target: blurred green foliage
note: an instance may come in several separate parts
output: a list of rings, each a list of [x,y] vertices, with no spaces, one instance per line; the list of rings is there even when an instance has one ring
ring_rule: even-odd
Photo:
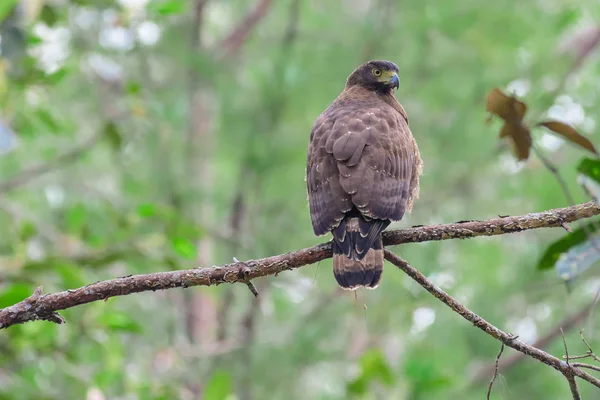
[[[486,125],[485,97],[495,86],[527,103],[530,121],[556,119],[571,123],[595,145],[600,109],[599,53],[592,51],[572,70],[596,32],[600,9],[596,0],[527,2],[458,0],[453,2],[396,1],[206,1],[200,14],[194,1],[29,0],[0,2],[0,123],[16,132],[17,144],[0,156],[0,308],[22,300],[41,284],[48,293],[118,276],[213,265],[283,253],[318,243],[310,227],[304,178],[306,150],[311,124],[343,88],[345,79],[355,66],[369,59],[389,59],[400,65],[401,85],[397,95],[406,110],[424,160],[421,194],[412,214],[391,228],[520,214],[569,205],[555,178],[534,155],[525,163],[517,163],[506,144],[497,140],[501,120]],[[241,285],[144,293],[64,310],[65,326],[38,321],[0,331],[0,399],[348,399],[483,399],[490,376],[476,377],[493,362],[500,345],[467,323],[389,264],[377,291],[339,294],[328,261],[257,281],[259,301]],[[394,249],[441,287],[497,326],[531,343],[591,301],[599,287],[598,268],[589,268],[568,294],[555,271],[540,271],[535,265],[554,240],[572,241],[561,252],[571,249],[575,235],[556,230],[532,231],[499,237],[405,245]],[[491,398],[568,399],[568,385],[556,371],[528,358],[501,372]],[[580,172],[597,179],[596,168],[576,170],[584,152],[539,128],[532,130],[533,144],[558,167],[577,203],[590,200],[575,179]],[[594,316],[566,330],[570,353],[586,352],[575,331],[585,326],[591,346],[600,348]],[[546,349],[559,357],[564,350],[559,338]],[[598,391],[582,382],[582,398],[594,398]],[[558,257],[543,265],[552,268]]]

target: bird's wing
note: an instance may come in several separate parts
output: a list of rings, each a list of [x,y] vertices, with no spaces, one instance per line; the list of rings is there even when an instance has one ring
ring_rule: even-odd
[[[339,225],[345,213],[352,209],[351,196],[345,192],[341,185],[337,162],[330,152],[326,151],[326,145],[331,136],[335,120],[323,113],[316,121],[311,132],[307,158],[307,184],[310,212],[313,228],[316,235],[323,235]]]
[[[338,226],[345,214],[355,206],[366,218],[385,220],[400,220],[411,203],[420,166],[420,158],[406,118],[387,105],[368,107],[362,104],[353,109],[347,105],[338,109],[330,109],[317,120],[311,133],[307,164],[307,182],[312,223],[316,234],[321,235]]]

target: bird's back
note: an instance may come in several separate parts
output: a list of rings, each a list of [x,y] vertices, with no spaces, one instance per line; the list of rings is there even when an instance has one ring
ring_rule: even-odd
[[[333,235],[334,275],[342,288],[353,289],[359,286],[377,287],[383,267],[383,250],[380,233],[393,221],[400,220],[406,211],[410,211],[413,201],[418,195],[419,176],[421,172],[421,160],[416,143],[409,128],[406,114],[391,92],[383,94],[360,86],[346,88],[326,110],[317,118],[311,132],[307,160],[307,185],[312,224],[316,235],[322,235],[331,231]]]

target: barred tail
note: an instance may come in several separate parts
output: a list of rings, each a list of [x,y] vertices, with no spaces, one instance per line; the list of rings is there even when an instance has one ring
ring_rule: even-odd
[[[343,290],[354,290],[361,286],[374,290],[379,284],[383,271],[384,259],[381,232],[390,222],[376,220],[366,221],[358,216],[344,219],[334,232],[333,255],[333,270],[335,279]]]

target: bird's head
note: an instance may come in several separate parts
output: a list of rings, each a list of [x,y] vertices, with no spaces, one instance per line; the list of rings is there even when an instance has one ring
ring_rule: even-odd
[[[385,93],[391,93],[393,89],[399,87],[398,67],[394,62],[379,60],[370,61],[357,67],[349,77],[348,76],[346,87],[347,88],[354,86],[361,86],[370,90]]]

